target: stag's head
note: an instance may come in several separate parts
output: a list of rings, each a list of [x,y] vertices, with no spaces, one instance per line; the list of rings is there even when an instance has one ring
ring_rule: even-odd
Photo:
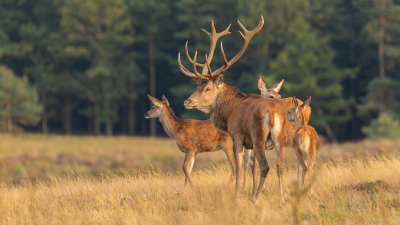
[[[306,113],[304,111],[309,107],[310,107],[311,100],[311,96],[300,106],[298,106],[298,102],[296,98],[297,97],[293,97],[292,102],[293,106],[289,111],[287,115],[289,121],[295,121],[296,118],[303,118],[304,120],[304,116],[302,116]]]
[[[151,101],[153,103],[153,107],[147,112],[146,112],[144,116],[148,119],[151,118],[156,118],[160,117],[161,114],[164,107],[169,107],[169,103],[166,97],[163,94],[162,101],[159,100],[149,95],[148,96],[148,97]]]
[[[277,99],[281,99],[281,95],[278,94],[279,90],[280,90],[284,81],[284,79],[278,83],[273,86],[272,88],[268,89],[267,89],[264,81],[262,77],[260,75],[260,78],[258,82],[258,86],[261,92],[261,96],[264,97]]]
[[[205,54],[205,63],[203,64],[197,63],[197,53],[196,51],[193,61],[188,53],[187,42],[185,47],[187,59],[193,64],[193,73],[186,69],[181,63],[180,54],[178,56],[179,67],[182,73],[187,76],[192,78],[197,83],[197,90],[186,100],[184,104],[187,109],[191,109],[196,108],[206,113],[210,113],[210,107],[216,100],[224,85],[224,72],[234,64],[244,53],[253,35],[257,33],[262,27],[264,23],[263,17],[261,15],[261,20],[255,30],[249,31],[238,21],[239,25],[243,31],[243,34],[240,30],[239,32],[243,39],[243,45],[238,54],[229,61],[226,58],[221,41],[221,50],[225,65],[221,67],[213,72],[210,66],[210,63],[214,54],[215,47],[217,43],[218,38],[230,34],[229,29],[231,25],[223,32],[217,33],[215,29],[214,23],[212,20],[211,33],[210,33],[203,29],[203,31],[210,37],[210,50],[208,56]],[[202,67],[202,71],[200,74],[197,70],[197,67]]]

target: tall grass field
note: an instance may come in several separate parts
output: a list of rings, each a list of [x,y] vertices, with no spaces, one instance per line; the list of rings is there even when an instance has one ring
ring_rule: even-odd
[[[184,187],[184,176],[181,168],[184,156],[175,145],[174,140],[160,138],[102,137],[46,136],[34,135],[4,136],[0,137],[0,224],[274,224],[293,224],[297,223],[310,224],[400,224],[400,142],[384,140],[376,141],[366,141],[336,145],[325,144],[316,158],[315,175],[311,191],[307,178],[305,192],[299,192],[296,184],[297,176],[296,159],[291,149],[287,146],[283,181],[285,203],[280,202],[275,165],[275,151],[266,152],[271,166],[264,189],[257,202],[253,203],[251,197],[252,185],[249,181],[244,194],[234,198],[234,183],[228,184],[230,170],[223,152],[199,154],[195,162],[193,175],[194,188]]]

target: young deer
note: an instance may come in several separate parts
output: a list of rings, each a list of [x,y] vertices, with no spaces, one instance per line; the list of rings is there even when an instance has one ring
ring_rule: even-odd
[[[310,184],[312,180],[313,167],[315,160],[315,156],[318,149],[318,135],[314,129],[314,128],[308,125],[305,118],[306,110],[310,108],[311,96],[300,106],[298,106],[299,104],[296,98],[294,96],[292,102],[293,107],[289,111],[287,115],[289,121],[294,121],[296,127],[296,131],[293,137],[292,145],[295,150],[297,156],[298,168],[298,180],[300,186],[303,187],[305,180],[306,173],[309,172],[309,176]],[[304,161],[304,156],[308,156],[309,160],[307,167]],[[300,178],[300,168],[301,170],[301,181]]]
[[[283,201],[282,178],[282,167],[285,151],[287,116],[286,118],[287,111],[283,105],[278,100],[274,99],[264,98],[258,95],[251,94],[247,95],[240,92],[236,89],[224,83],[224,72],[229,68],[242,56],[248,45],[251,38],[255,34],[262,28],[264,21],[262,17],[258,25],[254,30],[249,31],[238,21],[239,25],[245,34],[239,31],[243,39],[243,45],[238,54],[229,61],[227,60],[221,42],[221,50],[225,65],[213,72],[209,65],[213,56],[216,43],[218,38],[230,33],[228,30],[230,26],[223,32],[217,34],[213,22],[211,28],[211,33],[206,32],[210,39],[210,51],[204,64],[196,63],[197,55],[197,51],[193,61],[189,56],[186,43],[186,55],[188,59],[193,65],[194,73],[188,71],[181,63],[179,53],[178,60],[180,69],[183,74],[192,78],[197,83],[197,90],[186,100],[184,104],[187,109],[198,109],[209,114],[214,127],[221,131],[228,133],[233,140],[236,165],[236,195],[238,194],[243,176],[242,166],[243,154],[243,146],[247,149],[253,149],[261,170],[260,182],[253,200],[257,200],[265,181],[267,175],[270,168],[266,159],[264,150],[273,144],[274,145],[278,156],[277,171],[282,202]],[[203,67],[202,73],[197,72],[196,67]]]
[[[218,151],[222,149],[226,154],[231,166],[231,174],[229,182],[233,181],[235,174],[235,161],[233,151],[233,144],[231,139],[228,134],[219,131],[214,128],[211,121],[209,120],[202,121],[189,119],[178,119],[172,110],[169,106],[169,102],[164,95],[161,101],[149,95],[148,96],[149,98],[154,105],[149,111],[145,113],[145,118],[159,118],[160,121],[167,135],[175,140],[178,147],[181,151],[185,153],[185,157],[183,165],[183,170],[185,174],[185,185],[188,183],[193,186],[190,175],[194,164],[195,156],[199,153],[211,152]]]
[[[284,106],[286,110],[286,112],[290,110],[292,107],[292,102],[293,98],[292,97],[281,99],[281,95],[278,94],[281,88],[284,81],[284,79],[282,79],[279,83],[275,84],[272,88],[268,89],[266,86],[265,82],[262,77],[260,77],[258,83],[258,87],[261,92],[262,97],[278,99]],[[287,143],[285,144],[290,144],[292,147],[292,149],[296,149],[292,146],[292,141],[294,134],[296,131],[295,123],[291,121],[290,120],[286,127]],[[252,167],[253,177],[253,192],[255,191],[256,181],[254,178],[257,176],[256,163],[254,154],[253,153],[253,157],[250,163]],[[308,123],[310,116],[311,112],[311,108],[309,107],[305,110],[304,117],[307,123]],[[247,174],[248,170],[248,164],[246,164],[245,167],[245,174]],[[302,101],[297,99],[299,105],[303,104],[303,102]],[[272,145],[266,150],[272,150],[274,146]]]

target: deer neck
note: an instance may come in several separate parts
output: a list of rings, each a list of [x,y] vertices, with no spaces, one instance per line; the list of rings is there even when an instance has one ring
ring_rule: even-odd
[[[180,119],[177,118],[174,113],[170,107],[164,107],[160,116],[159,119],[165,131],[169,137],[174,138],[175,138],[175,132],[180,123]]]
[[[216,100],[211,107],[210,112],[210,118],[212,121],[215,128],[222,131],[227,132],[227,123],[229,118],[234,110],[239,106],[242,101],[246,96],[246,95],[240,92],[233,87],[226,84],[225,83]]]
[[[296,115],[295,119],[294,123],[295,121],[296,130],[306,125],[306,124],[303,113],[301,109],[299,109],[299,113]]]

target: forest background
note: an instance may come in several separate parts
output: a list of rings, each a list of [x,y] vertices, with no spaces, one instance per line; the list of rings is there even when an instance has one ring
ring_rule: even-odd
[[[235,86],[244,93],[258,93],[257,80],[262,75],[270,87],[285,78],[280,94],[284,97],[295,96],[303,100],[312,95],[312,115],[310,123],[331,142],[383,137],[395,139],[400,137],[400,0],[206,0],[202,1],[186,0],[12,0],[0,0],[0,131],[12,133],[24,131],[60,134],[93,135],[118,135],[165,136],[162,126],[155,119],[145,120],[143,114],[152,106],[146,94],[160,98],[165,94],[178,117],[185,118],[207,119],[209,115],[193,110],[185,110],[183,103],[195,89],[195,83],[180,72],[177,63],[178,53],[184,54],[186,40],[191,56],[197,50],[200,56],[207,53],[209,44],[207,35],[200,28],[210,31],[213,19],[218,33],[232,23],[231,34],[222,38],[228,59],[233,57],[242,45],[237,18],[249,29],[253,29],[263,15],[265,22],[264,26],[252,40],[243,57],[225,73],[226,84]],[[222,53],[218,48],[211,66],[214,70],[223,65]],[[184,57],[182,63],[188,68],[192,67]]]

